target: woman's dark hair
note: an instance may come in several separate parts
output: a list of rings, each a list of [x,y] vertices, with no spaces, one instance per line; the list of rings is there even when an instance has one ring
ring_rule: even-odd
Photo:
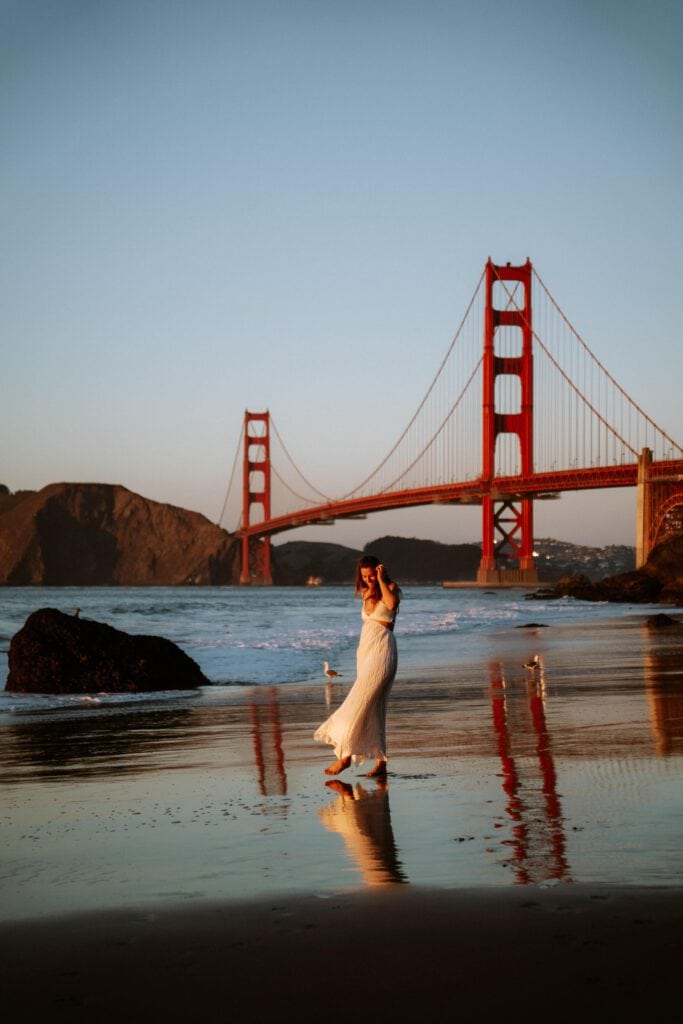
[[[380,559],[373,555],[364,555],[358,561],[356,569],[355,592],[356,596],[362,592],[363,588],[363,583],[361,573],[361,569],[365,568],[376,569],[378,565],[382,564]],[[381,592],[377,584],[374,589],[373,597],[379,598]],[[384,579],[389,585],[392,581],[385,567]]]

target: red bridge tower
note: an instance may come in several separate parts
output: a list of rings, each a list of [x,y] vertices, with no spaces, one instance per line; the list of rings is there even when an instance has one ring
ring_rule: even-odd
[[[485,311],[484,315],[482,481],[485,492],[482,499],[482,557],[477,577],[477,583],[489,585],[493,584],[536,583],[538,579],[533,556],[533,501],[531,495],[522,493],[513,497],[496,497],[496,472],[495,457],[497,436],[507,433],[516,434],[519,440],[521,464],[518,473],[528,480],[533,473],[533,378],[531,285],[532,265],[528,259],[522,266],[495,266],[489,258],[485,271]],[[521,401],[517,412],[498,412],[496,408],[496,378],[501,375],[513,375],[519,377]],[[523,289],[523,302],[515,302],[515,308],[494,308],[494,286],[495,282],[519,282]],[[500,355],[496,349],[496,333],[499,327],[519,328],[522,347],[517,355]],[[515,569],[500,567],[498,559],[504,556],[516,558],[519,566]]]
[[[243,479],[242,558],[240,584],[272,584],[270,557],[270,535],[255,538],[251,544],[247,531],[249,526],[252,506],[262,505],[262,512],[257,521],[268,521],[271,514],[270,412],[256,413],[245,411],[244,426]]]

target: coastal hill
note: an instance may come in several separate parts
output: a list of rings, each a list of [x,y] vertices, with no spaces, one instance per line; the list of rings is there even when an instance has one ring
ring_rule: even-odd
[[[353,580],[357,561],[363,552],[338,544],[323,542],[289,541],[272,547],[272,566],[273,580],[276,585],[299,586],[312,582],[324,584],[348,584]]]
[[[322,584],[347,583],[353,579],[356,560],[364,553],[374,554],[386,563],[393,576],[402,583],[441,583],[445,581],[475,581],[481,556],[481,546],[475,543],[447,544],[422,539],[385,536],[369,542],[361,551],[335,544],[298,541],[281,543],[273,547],[273,579],[279,585],[302,585],[311,579],[319,579]],[[602,548],[579,545],[543,537],[535,542],[538,559],[539,578],[545,583],[552,583],[573,572],[579,571],[591,580],[632,570],[635,564],[635,548],[623,545],[612,545]]]
[[[373,554],[386,563],[392,575],[403,583],[441,583],[444,579],[474,580],[482,551],[477,544],[445,544],[421,539],[386,536],[367,543],[362,551],[335,544],[297,541],[284,543],[273,547],[273,564],[274,582],[281,585],[299,585],[318,580],[324,584],[349,583],[353,581],[357,559],[364,553]]]
[[[220,584],[232,582],[233,560],[237,547],[232,536],[198,513],[146,499],[118,485],[87,483],[60,483],[49,485],[37,492],[0,493],[0,585],[141,585]]]

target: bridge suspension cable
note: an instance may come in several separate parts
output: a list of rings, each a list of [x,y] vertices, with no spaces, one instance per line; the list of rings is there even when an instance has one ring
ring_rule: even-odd
[[[295,462],[283,440],[271,414],[270,423],[271,427],[288,461],[298,476],[311,491],[319,498],[326,502],[334,500],[322,492],[308,480]],[[284,485],[290,489],[295,495],[296,493],[284,480],[280,477]],[[303,501],[310,502],[310,497],[304,497],[299,494],[297,494]]]
[[[448,363],[456,344],[460,338],[471,311],[478,297],[480,298],[484,272],[482,272],[461,321],[439,366],[425,394],[412,417],[405,428],[389,451],[369,475],[342,498],[348,498],[361,493],[368,483],[377,476],[395,454],[415,424],[426,405]],[[429,448],[452,414],[464,392],[471,381],[473,375],[471,375],[466,385],[458,399],[451,407],[437,430],[422,448],[419,454],[413,458],[409,468],[415,465],[423,453]],[[405,475],[407,468],[393,483],[388,485],[389,489]]]
[[[518,370],[522,329],[505,311],[520,312],[533,337],[533,473],[582,471],[616,465],[632,465],[644,447],[652,449],[655,461],[683,458],[683,449],[639,407],[601,363],[564,313],[536,271],[532,269],[532,324],[526,318],[523,299],[518,302],[519,281],[494,280],[493,313],[498,319],[495,334],[495,412],[512,425],[521,409],[521,382]],[[484,314],[486,303],[483,272],[480,277],[460,323],[422,399],[405,428],[380,462],[357,486],[339,498],[330,497],[310,482],[298,467],[271,417],[272,516],[284,517],[307,508],[320,509],[321,520],[328,513],[322,506],[378,496],[480,480],[482,472],[482,419]],[[516,477],[521,473],[520,436],[509,427],[496,435],[494,477]],[[221,516],[241,525],[241,487],[236,485],[238,460],[245,439],[243,427]]]
[[[480,461],[480,446],[478,442],[478,417],[473,409],[464,414],[466,393],[471,399],[475,389],[468,393],[481,363],[481,331],[483,304],[483,272],[478,281],[461,321],[433,378],[414,414],[394,444],[373,471],[345,495],[344,500],[365,493],[391,492],[399,485],[416,487],[435,482],[444,483],[457,478],[466,480],[476,475]],[[458,444],[454,414],[459,410],[460,440]],[[472,424],[477,424],[473,433]],[[453,393],[458,395],[454,402]]]
[[[223,505],[217,523],[219,525],[224,521],[230,500],[234,497],[235,493],[233,487],[238,461],[242,453],[244,434],[244,421],[243,421],[237,445]],[[237,507],[239,511],[236,530],[240,528],[242,524],[242,513],[241,504]]]
[[[446,417],[431,438],[425,447],[413,460],[400,475],[387,486],[388,491],[393,490],[398,484],[402,482],[407,475],[432,446],[436,442],[460,404],[475,376],[480,369],[483,361],[483,355],[482,355],[460,393],[448,412]]]
[[[683,454],[683,450],[662,428],[657,425],[629,395],[595,355],[579,333],[570,322],[535,269],[533,270],[534,277],[566,325],[593,362],[597,365],[606,378],[628,404],[636,412],[639,419],[646,423],[653,432],[660,435],[662,440],[678,453],[678,458]],[[635,451],[639,452],[648,440],[639,438],[635,440]]]

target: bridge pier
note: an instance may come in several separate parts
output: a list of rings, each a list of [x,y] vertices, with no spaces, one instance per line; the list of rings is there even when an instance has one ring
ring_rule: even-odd
[[[652,449],[644,448],[638,458],[637,484],[636,568],[643,566],[655,546],[667,537],[680,533],[683,529],[683,475],[680,462],[671,462],[668,466],[653,461]]]
[[[637,502],[636,513],[636,556],[635,560],[636,568],[643,567],[651,550],[650,536],[651,530],[651,488],[648,477],[649,468],[652,461],[652,451],[648,448],[643,448],[638,458],[636,498]]]
[[[477,574],[477,584],[484,586],[536,585],[538,577],[533,554],[533,502],[531,498],[524,498],[517,501],[510,500],[496,501],[488,494],[482,500],[483,536],[481,561]],[[517,558],[517,568],[501,567],[498,559],[504,556]]]
[[[535,566],[530,569],[506,569],[502,568],[484,569],[480,566],[477,575],[477,585],[487,587],[510,586],[536,586],[539,581]]]
[[[240,585],[272,585],[270,537],[254,538],[243,536],[242,542]]]

